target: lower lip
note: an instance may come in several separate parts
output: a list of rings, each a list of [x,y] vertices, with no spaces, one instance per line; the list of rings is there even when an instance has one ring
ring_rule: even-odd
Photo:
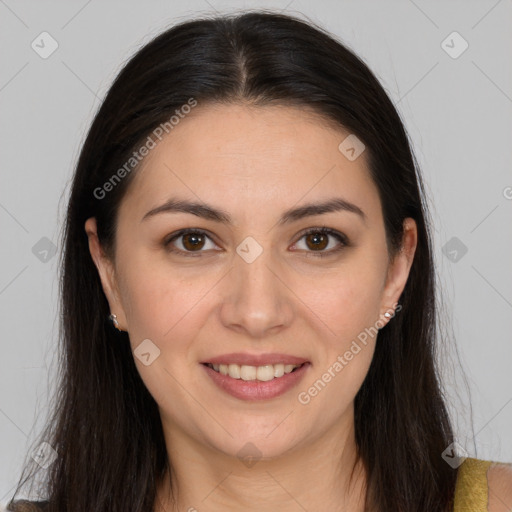
[[[203,364],[202,365],[208,375],[219,388],[238,399],[253,401],[269,399],[277,397],[287,392],[300,382],[308,370],[310,363],[304,363],[303,365],[292,372],[285,374],[281,377],[272,379],[271,381],[257,381],[259,380],[246,381],[242,379],[235,379],[222,374]]]

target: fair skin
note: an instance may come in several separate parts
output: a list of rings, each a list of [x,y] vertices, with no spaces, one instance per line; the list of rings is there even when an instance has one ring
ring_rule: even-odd
[[[488,487],[488,512],[512,512],[512,464],[504,464],[500,463],[491,465],[487,473]]]
[[[88,219],[85,225],[92,256],[97,266],[111,310],[117,314],[121,328],[129,332],[132,349],[148,337],[161,349],[161,355],[149,367],[134,358],[141,376],[160,408],[177,501],[170,500],[167,480],[159,488],[154,510],[232,510],[287,510],[361,510],[366,475],[357,464],[352,487],[348,487],[348,470],[356,460],[352,401],[367,371],[376,341],[374,337],[338,376],[307,406],[297,402],[297,390],[260,404],[246,404],[223,394],[205,380],[197,365],[204,357],[232,351],[265,352],[276,351],[309,357],[311,374],[299,388],[302,392],[344,353],[354,333],[363,331],[378,316],[382,326],[388,319],[381,314],[396,303],[407,279],[416,245],[416,228],[411,219],[405,221],[402,251],[391,261],[385,247],[383,222],[376,190],[369,178],[363,156],[351,163],[336,150],[341,134],[293,109],[253,110],[234,106],[203,109],[183,122],[153,150],[123,203],[119,218],[115,262],[105,258],[97,238],[95,218]],[[319,260],[303,258],[285,249],[300,230],[324,224],[346,233],[355,245],[344,252]],[[184,227],[205,228],[218,235],[223,253],[211,253],[195,260],[167,253],[158,245],[163,236]],[[160,215],[142,223],[140,219],[150,209],[172,195],[221,206],[236,220],[234,229],[184,213]],[[338,212],[302,219],[284,230],[275,226],[279,214],[290,207],[332,196],[333,190],[362,209],[366,217],[364,223],[351,212]],[[512,466],[494,465],[488,471],[490,512],[512,511]],[[238,258],[235,248],[249,233],[266,249],[251,265]],[[258,461],[250,467],[241,463],[237,451],[250,440],[260,452]],[[311,284],[317,284],[323,294],[317,294]],[[230,280],[221,279],[229,269]]]
[[[105,257],[96,235],[95,218],[88,219],[85,225],[91,252],[112,312],[116,314],[121,328],[128,331],[132,351],[148,338],[161,353],[149,366],[134,357],[140,376],[159,406],[173,481],[160,484],[155,511],[279,510],[284,511],[363,511],[365,476],[361,466],[357,464],[351,487],[347,484],[355,459],[353,400],[367,373],[378,337],[370,336],[364,346],[306,405],[297,398],[328,371],[365,329],[394,320],[383,316],[395,307],[409,275],[418,238],[414,220],[405,219],[402,249],[392,259],[388,251],[379,195],[366,167],[365,154],[350,162],[337,147],[348,134],[292,107],[199,106],[150,152],[120,206],[114,262]],[[255,402],[236,398],[220,390],[206,374],[202,361],[230,352],[292,354],[311,363],[299,384],[278,397]],[[162,213],[143,218],[145,214],[172,196],[222,209],[232,217],[232,225],[186,213]],[[277,223],[285,210],[337,197],[357,206],[365,216],[346,210],[308,216],[282,225]],[[338,252],[331,251],[342,244],[331,234],[319,250],[314,246],[315,236],[301,234],[305,229],[326,227],[346,235],[349,243]],[[264,251],[250,264],[237,253],[237,246],[250,235]],[[194,249],[190,237],[182,236],[165,248],[169,236],[186,227],[206,231],[201,247]],[[254,465],[243,464],[238,454],[249,443],[256,448]],[[169,485],[177,499],[170,501]]]

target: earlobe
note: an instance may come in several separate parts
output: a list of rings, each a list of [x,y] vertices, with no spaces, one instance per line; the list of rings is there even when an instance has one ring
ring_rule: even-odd
[[[87,234],[89,243],[89,249],[91,256],[98,271],[102,285],[103,290],[108,301],[111,313],[116,315],[118,326],[126,325],[126,321],[118,290],[113,263],[105,254],[97,235],[97,226],[95,217],[90,217],[85,223],[85,230]]]

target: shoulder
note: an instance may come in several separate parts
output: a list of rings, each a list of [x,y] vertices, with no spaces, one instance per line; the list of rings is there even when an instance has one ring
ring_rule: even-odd
[[[488,511],[491,512],[509,512],[512,508],[512,464],[499,463],[492,463],[487,472],[487,479],[489,492]]]

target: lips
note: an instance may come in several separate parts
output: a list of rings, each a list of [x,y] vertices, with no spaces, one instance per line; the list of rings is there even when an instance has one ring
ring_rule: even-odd
[[[217,389],[234,397],[240,400],[247,401],[258,401],[262,400],[275,399],[297,387],[299,383],[306,375],[310,367],[310,363],[305,363],[292,372],[286,374],[279,378],[275,378],[267,382],[263,382],[258,380],[252,380],[246,381],[242,379],[234,379],[227,375],[223,375],[205,365],[201,365],[205,372]]]
[[[255,354],[239,353],[231,353],[209,358],[206,360],[200,362],[203,364],[236,364],[240,366],[244,365],[257,367],[261,366],[278,364],[291,365],[300,365],[309,361],[307,359],[286,354],[278,353]]]

